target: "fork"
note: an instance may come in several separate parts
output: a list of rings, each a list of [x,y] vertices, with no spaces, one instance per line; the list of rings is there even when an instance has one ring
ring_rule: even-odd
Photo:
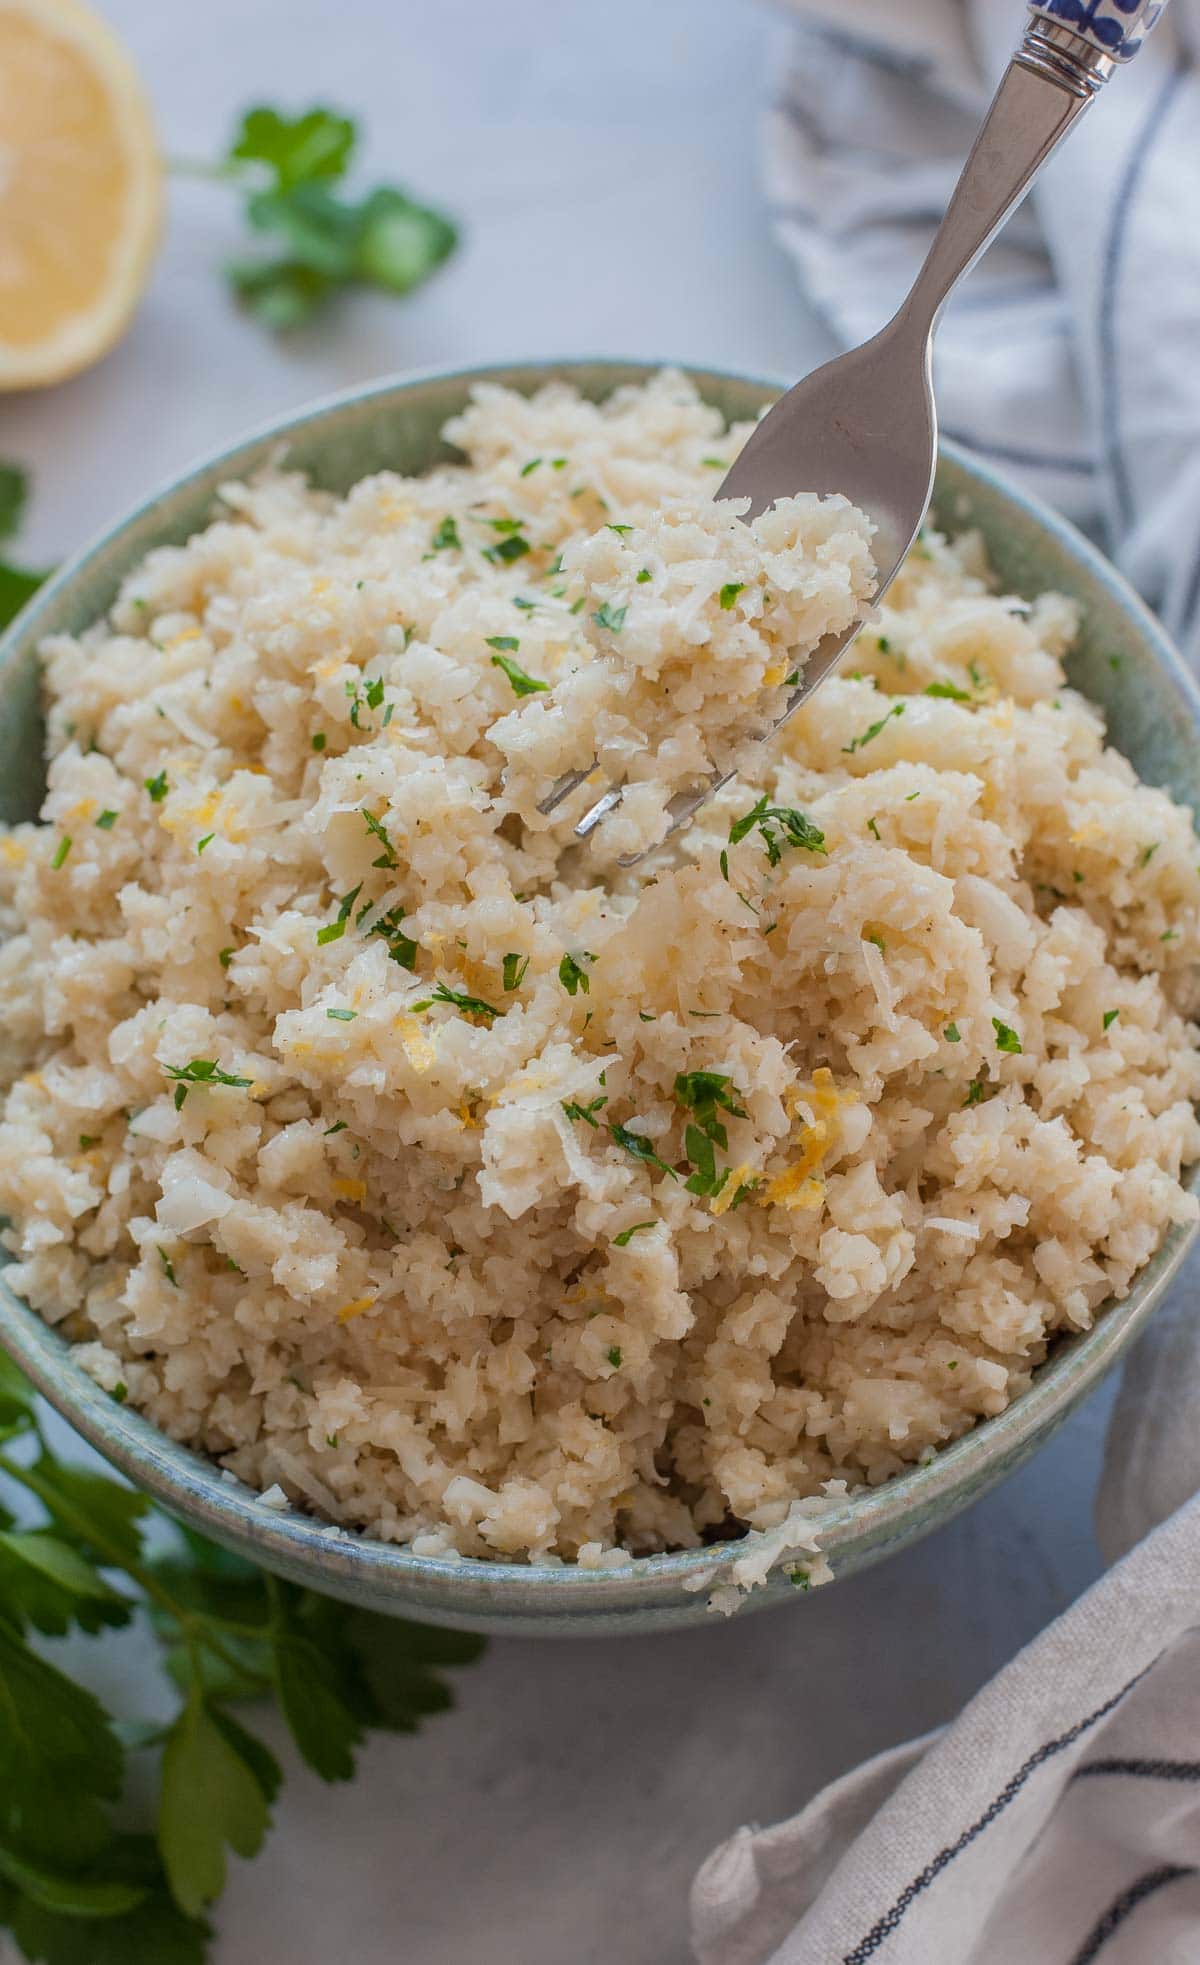
[[[843,494],[873,522],[878,583],[872,600],[881,600],[923,524],[933,488],[938,433],[931,369],[932,340],[947,298],[1024,196],[1049,157],[1119,66],[1130,61],[1165,8],[1164,0],[1030,0],[1030,19],[995,96],[914,285],[893,318],[868,342],[820,367],[783,396],[756,427],[715,496],[749,500],[748,518],[799,490]],[[745,743],[766,742],[783,727],[839,662],[863,626],[862,619],[818,644],[779,714]],[[715,772],[700,786],[677,793],[668,803],[669,838],[735,773]],[[607,788],[574,827],[577,838],[586,839],[622,799],[620,785]],[[548,815],[591,774],[594,764],[558,778],[537,809]],[[633,865],[644,855],[629,854],[619,864]]]

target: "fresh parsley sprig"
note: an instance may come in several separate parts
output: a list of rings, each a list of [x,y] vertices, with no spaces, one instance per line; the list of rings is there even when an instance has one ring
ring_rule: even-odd
[[[262,1847],[283,1774],[268,1746],[234,1714],[246,1701],[274,1701],[302,1758],[327,1782],[351,1777],[357,1749],[370,1729],[408,1732],[453,1702],[443,1671],[478,1657],[483,1640],[362,1612],[279,1581],[152,1512],[147,1498],[110,1477],[61,1462],[41,1430],[31,1386],[0,1354],[0,1481],[6,1502],[24,1498],[23,1516],[0,1504],[0,1920],[26,1958],[55,1965],[204,1964],[211,1932],[204,1913],[224,1888],[227,1849],[248,1857]],[[43,1640],[148,1623],[180,1703],[162,1726],[116,1715],[46,1656]],[[137,1797],[157,1794],[148,1816]],[[152,1523],[162,1532],[148,1548],[146,1532]]]
[[[310,320],[336,293],[356,285],[374,286],[396,295],[406,294],[426,280],[453,252],[459,239],[456,226],[446,215],[415,200],[395,185],[380,185],[357,200],[340,194],[360,132],[356,120],[319,105],[293,117],[264,104],[245,111],[226,156],[215,166],[178,166],[231,184],[243,195],[245,222],[276,250],[228,263],[225,274],[239,299],[263,325],[276,330],[290,330]]]

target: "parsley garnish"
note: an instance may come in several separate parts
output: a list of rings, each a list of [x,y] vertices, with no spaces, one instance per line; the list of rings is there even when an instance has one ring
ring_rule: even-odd
[[[225,1071],[213,1060],[193,1059],[186,1065],[179,1068],[168,1064],[163,1067],[166,1076],[175,1083],[174,1103],[177,1110],[181,1108],[191,1085],[219,1085],[240,1089],[248,1088],[253,1080]]]
[[[653,576],[650,568],[643,568],[636,574],[636,583],[643,584],[650,582]]]
[[[539,455],[527,461],[522,467],[519,473],[520,478],[525,478],[532,474],[544,461]]]
[[[100,1136],[92,1136],[81,1133],[78,1137],[79,1149],[84,1152],[89,1150],[100,1143]]]
[[[169,786],[165,771],[161,771],[155,778],[149,778],[144,781],[144,787],[153,802],[162,802],[168,794]]]
[[[335,920],[319,929],[316,936],[317,945],[323,946],[339,939],[344,935],[349,917],[362,885],[361,881],[358,886],[342,897]]]
[[[607,1104],[606,1095],[600,1095],[585,1106],[576,1101],[561,1101],[561,1107],[568,1118],[574,1122],[583,1122],[596,1129],[597,1121],[593,1116]]]
[[[325,1129],[323,1136],[327,1137],[336,1135],[347,1128],[347,1122],[344,1120],[339,1120]]]
[[[1022,1045],[1017,1032],[993,1015],[991,1020],[996,1034],[996,1043],[998,1051],[1011,1054],[1022,1054]]]
[[[719,593],[719,604],[722,609],[727,611],[732,609],[738,596],[744,590],[745,582],[729,582],[722,586]]]
[[[493,563],[498,562],[510,563],[530,552],[531,548],[527,540],[518,534],[512,534],[502,539],[495,547],[484,548],[484,557]],[[491,522],[498,526],[509,522]]]
[[[335,1008],[327,1008],[326,1013],[328,1019],[348,1022],[356,1019],[357,1013],[354,1009]]]
[[[814,852],[826,852],[825,836],[805,815],[794,809],[771,806],[765,793],[748,812],[730,826],[728,843],[736,845],[756,826],[763,838],[769,866],[779,865],[784,848],[792,848]]]
[[[656,1167],[673,1178],[678,1179],[677,1171],[659,1157],[649,1140],[618,1124],[609,1123],[608,1129],[615,1143],[640,1162]]]
[[[383,853],[372,862],[372,867],[388,870],[397,868],[398,862],[387,830],[380,819],[363,806],[362,813],[367,828],[380,842],[384,849]]]
[[[633,1224],[616,1235],[613,1239],[613,1245],[617,1247],[626,1247],[635,1235],[644,1230],[653,1228],[657,1224],[653,1219]]]
[[[568,953],[563,955],[559,965],[558,974],[559,981],[573,999],[581,989],[585,996],[590,994],[590,979],[575,957]],[[590,962],[595,960],[594,956],[584,950],[581,960]]]
[[[530,959],[529,955],[521,956],[518,951],[503,955],[503,987],[507,992],[518,988],[528,968]]]
[[[325,732],[316,732],[311,739],[311,747],[314,752],[320,753],[325,750],[327,739]]]
[[[452,990],[439,980],[432,997],[412,1005],[414,1010],[423,1010],[437,1003],[446,1004],[459,1010],[462,1014],[485,1019],[489,1024],[496,1018],[504,1015],[506,1011],[469,994]]]
[[[867,823],[868,829],[878,842],[881,838],[875,817],[870,817]]]
[[[112,829],[119,815],[117,811],[109,809],[101,812],[95,822],[96,827],[107,831]]]
[[[174,1269],[173,1264],[166,1251],[161,1245],[157,1245],[159,1255],[165,1277],[173,1287],[178,1288],[178,1284]]]
[[[431,545],[434,552],[449,549],[461,550],[461,542],[455,517],[447,515],[442,520],[432,536]]]
[[[957,702],[971,702],[970,693],[963,690],[952,682],[938,680],[928,684],[923,692],[926,696],[950,700]]]
[[[880,734],[888,722],[903,715],[906,704],[900,702],[893,705],[884,716],[868,727],[863,733],[852,739],[848,745],[842,747],[843,754],[852,754],[864,747]]]
[[[548,690],[549,685],[543,680],[530,676],[508,654],[492,654],[491,663],[503,671],[517,697],[521,698]],[[501,637],[490,645],[515,647],[519,645],[516,639]]]
[[[59,870],[64,864],[70,852],[73,841],[70,835],[64,833],[60,839],[58,845],[50,863],[52,870]]]
[[[519,648],[520,643],[518,638],[511,636],[496,636],[485,638],[487,646],[500,651],[516,652]]]
[[[1149,862],[1154,853],[1158,850],[1158,846],[1160,842],[1155,842],[1146,846],[1140,854],[1138,863],[1140,867],[1145,867]]]
[[[984,1095],[986,1081],[984,1077],[980,1076],[971,1081],[964,1103],[964,1107],[970,1107],[980,1102]]]
[[[630,524],[612,522],[607,524],[606,528],[612,531],[622,538],[632,532],[633,528]]]
[[[230,964],[235,950],[231,947],[219,950],[218,957],[219,962],[222,967],[227,969]]]
[[[319,105],[292,119],[267,106],[255,106],[245,113],[226,158],[209,175],[234,184],[244,199],[244,216],[253,231],[279,247],[273,255],[235,261],[224,269],[234,292],[262,324],[283,331],[304,323],[339,290],[366,283],[400,296],[422,283],[452,253],[458,240],[455,226],[440,212],[415,202],[396,186],[378,186],[356,202],[331,188],[344,179],[358,135],[356,122]]]
[[[946,1041],[953,1043],[957,1043],[961,1041],[961,1034],[956,1023],[952,1022],[945,1027],[943,1035]]]
[[[1108,1030],[1113,1022],[1116,1021],[1120,1014],[1119,1008],[1103,1012],[1103,1027],[1104,1031]]]
[[[616,607],[605,601],[592,615],[592,620],[597,626],[614,634],[620,632],[623,627],[628,610],[626,605]]]
[[[416,965],[417,943],[405,933],[402,926],[405,916],[405,910],[398,906],[380,917],[369,929],[368,933],[381,935],[387,943],[389,958],[412,972]]]
[[[211,832],[198,840],[196,848],[197,854],[201,855],[214,838],[215,834]]]
[[[614,1345],[607,1350],[606,1355],[608,1361],[614,1369],[619,1369],[622,1362],[622,1352],[620,1347]]]

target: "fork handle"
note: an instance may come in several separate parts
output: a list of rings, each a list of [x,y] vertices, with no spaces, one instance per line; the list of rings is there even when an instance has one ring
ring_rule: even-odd
[[[1119,65],[1130,60],[1167,5],[1167,0],[1030,0],[1030,21],[995,96],[926,259],[896,320],[929,334],[953,288],[974,263],[1028,189],[1050,155]]]

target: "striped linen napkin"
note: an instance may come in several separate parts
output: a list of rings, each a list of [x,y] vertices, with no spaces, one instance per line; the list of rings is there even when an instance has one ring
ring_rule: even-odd
[[[1096,1512],[1101,1545],[1113,1568],[997,1676],[943,1732],[884,1753],[823,1791],[797,1818],[768,1829],[743,1829],[709,1858],[693,1885],[694,1954],[703,1965],[1194,1965],[1200,1956],[1200,1344],[1200,1251],[1129,1362],[1111,1424]],[[1144,51],[1091,111],[948,312],[938,343],[938,391],[944,429],[1016,476],[1100,537],[1200,667],[1200,71],[1200,0],[1176,0]],[[766,180],[773,216],[810,297],[846,346],[880,327],[911,282],[1024,13],[1015,0],[789,0],[766,125]]]

